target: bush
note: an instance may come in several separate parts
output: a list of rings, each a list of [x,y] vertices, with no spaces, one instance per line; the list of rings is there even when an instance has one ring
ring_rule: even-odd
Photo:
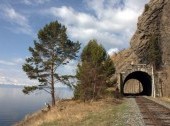
[[[147,12],[149,9],[149,5],[147,4],[145,4],[145,7],[144,12]]]
[[[152,64],[153,65],[155,69],[159,69],[162,62],[162,53],[160,45],[159,38],[155,35],[154,35],[150,36],[150,38],[148,48],[145,53],[146,57],[145,55],[148,64]]]

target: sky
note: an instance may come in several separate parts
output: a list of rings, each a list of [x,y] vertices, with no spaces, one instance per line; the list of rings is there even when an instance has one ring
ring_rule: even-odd
[[[149,0],[0,0],[0,84],[5,84],[26,85],[38,83],[37,82],[29,80],[26,75],[22,70],[22,66],[24,63],[26,58],[30,56],[30,54],[28,50],[29,46],[33,46],[33,40],[37,40],[37,34],[39,30],[52,21],[58,20],[59,22],[67,27],[67,33],[69,38],[73,41],[80,41],[82,49],[91,39],[95,39],[104,46],[108,54],[112,54],[121,50],[129,47],[130,40],[136,29],[137,20],[143,11],[145,4],[149,2]],[[71,61],[69,65],[59,68],[58,72],[60,72],[63,74],[74,74],[76,70],[76,61]]]

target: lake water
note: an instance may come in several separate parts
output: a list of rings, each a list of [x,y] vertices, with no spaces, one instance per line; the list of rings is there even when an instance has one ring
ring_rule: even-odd
[[[22,91],[23,87],[13,86],[8,86],[0,85],[0,126],[10,126],[21,120],[28,114],[34,113],[34,112],[39,110],[44,107],[44,103],[46,102],[50,103],[51,101],[51,99],[50,94],[47,93],[43,91],[39,91],[36,93],[35,93],[28,95],[23,94]],[[71,89],[67,88],[56,88],[56,96],[62,98],[71,98],[73,95],[73,93]]]

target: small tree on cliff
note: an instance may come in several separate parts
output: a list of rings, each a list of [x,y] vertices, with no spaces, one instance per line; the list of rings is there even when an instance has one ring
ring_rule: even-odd
[[[145,55],[147,56],[145,56],[147,60],[148,63],[152,65],[153,65],[154,69],[159,69],[160,66],[162,62],[162,56],[161,56],[162,54],[159,41],[157,36],[156,35],[152,35],[150,38],[149,43],[148,50],[147,48]]]
[[[76,58],[76,54],[80,48],[80,46],[79,42],[72,42],[72,41],[68,39],[66,32],[66,27],[60,24],[60,23],[56,21],[49,24],[48,24],[42,29],[38,32],[38,41],[34,41],[34,47],[29,47],[29,51],[30,51],[32,56],[26,59],[26,63],[23,65],[23,69],[26,73],[29,78],[38,80],[40,84],[37,86],[29,86],[24,88],[23,91],[26,94],[30,94],[28,93],[37,89],[43,89],[51,94],[52,102],[53,107],[55,104],[55,91],[54,86],[58,81],[63,82],[68,82],[68,77],[70,76],[61,76],[56,71],[58,67],[62,65],[66,65],[71,60]]]
[[[75,89],[74,95],[76,99],[91,100],[93,100],[99,97],[103,92],[106,86],[107,81],[111,74],[114,74],[115,70],[114,66],[106,52],[102,45],[99,45],[96,40],[92,40],[87,44],[89,45],[85,46],[81,55],[81,63],[78,64],[77,75],[78,83]]]

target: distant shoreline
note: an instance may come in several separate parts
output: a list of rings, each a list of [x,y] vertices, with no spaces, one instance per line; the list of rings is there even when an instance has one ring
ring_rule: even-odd
[[[4,88],[2,87],[7,88],[9,87],[10,88],[23,88],[24,86],[25,85],[20,85],[8,84],[0,84],[0,88]]]
[[[28,85],[23,85],[9,84],[0,84],[0,89],[1,87],[5,87],[18,88],[24,88],[24,86],[30,86]],[[66,87],[62,86],[64,87],[60,86],[62,87],[56,87],[54,88],[64,89],[68,89],[70,87]]]

